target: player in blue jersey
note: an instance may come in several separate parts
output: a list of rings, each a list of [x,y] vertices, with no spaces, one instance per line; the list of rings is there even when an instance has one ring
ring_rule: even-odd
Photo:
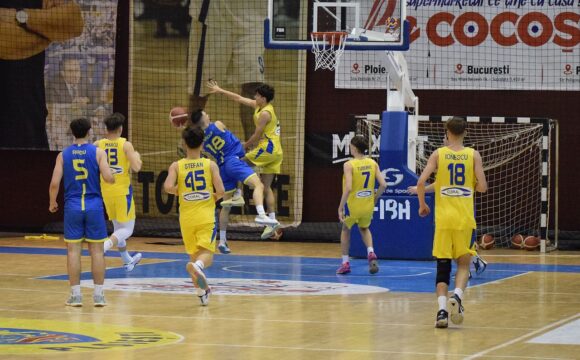
[[[67,245],[67,268],[71,290],[71,294],[65,305],[77,307],[82,306],[82,297],[80,289],[81,259],[82,242],[87,241],[91,257],[91,266],[94,285],[94,306],[101,307],[106,305],[103,289],[105,272],[104,243],[107,239],[107,230],[103,208],[103,200],[101,194],[100,175],[106,183],[114,183],[115,181],[108,164],[105,151],[88,142],[89,132],[91,125],[90,120],[83,118],[72,120],[70,128],[75,138],[74,143],[62,151],[57,157],[49,189],[49,211],[53,213],[59,209],[57,199],[61,181],[64,176],[64,240]]]
[[[205,136],[203,148],[205,152],[212,156],[216,161],[219,167],[226,193],[224,200],[225,205],[222,208],[219,219],[220,235],[220,242],[217,248],[223,253],[228,253],[230,252],[226,242],[227,238],[226,231],[229,220],[230,209],[227,205],[237,187],[237,183],[241,182],[253,189],[253,198],[258,214],[254,221],[261,225],[266,225],[276,229],[279,225],[278,221],[267,216],[263,205],[264,197],[264,186],[260,179],[257,175],[247,163],[240,159],[246,156],[241,143],[226,127],[221,121],[211,122],[209,115],[201,109],[192,113],[190,117],[191,124],[194,126],[199,126],[205,131]]]

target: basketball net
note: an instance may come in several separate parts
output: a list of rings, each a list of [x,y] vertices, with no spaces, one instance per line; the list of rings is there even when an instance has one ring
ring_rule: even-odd
[[[339,62],[339,60],[344,51],[346,40],[348,33],[344,32],[311,32],[312,50],[315,56],[315,70],[322,69],[335,70]]]

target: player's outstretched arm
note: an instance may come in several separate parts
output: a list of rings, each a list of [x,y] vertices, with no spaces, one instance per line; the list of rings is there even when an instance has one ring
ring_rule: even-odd
[[[57,197],[59,192],[60,184],[63,174],[63,159],[62,152],[58,154],[49,187],[49,211],[52,213],[56,212],[58,209]]]
[[[225,192],[225,188],[222,181],[217,164],[211,160],[210,167],[214,189],[214,193],[215,201],[219,200],[220,199],[224,196]]]
[[[163,186],[165,191],[169,194],[177,195],[178,193],[178,187],[176,183],[177,179],[177,162],[173,162],[170,166],[168,170],[168,174]]]
[[[387,184],[382,173],[381,172],[379,167],[377,163],[375,161],[375,178],[379,185],[379,187],[376,193],[375,194],[375,204],[386,189],[387,188]]]
[[[115,183],[115,179],[110,168],[107,160],[107,156],[104,150],[100,148],[97,148],[97,160],[99,167],[100,172],[102,177],[104,181],[111,184]]]
[[[437,167],[438,163],[438,152],[436,149],[430,156],[426,166],[418,180],[417,185],[417,192],[419,203],[419,215],[422,217],[429,215],[430,211],[429,207],[425,201],[425,186],[426,182],[431,175]]]
[[[126,141],[123,146],[123,149],[130,164],[131,170],[134,172],[138,172],[140,171],[142,166],[142,162],[140,154],[136,151],[134,149],[133,145],[128,141]]]
[[[206,85],[209,89],[209,93],[220,93],[237,102],[250,107],[257,108],[256,101],[252,99],[246,98],[236,93],[231,92],[224,89],[218,86],[217,81],[213,80],[209,80]]]
[[[482,160],[481,156],[478,151],[474,151],[474,168],[476,180],[476,191],[481,192],[486,192],[488,187],[485,175],[483,168]]]
[[[345,206],[349,195],[352,190],[352,166],[349,161],[343,165],[344,181],[344,186],[339,206],[338,211],[338,217],[340,222],[344,222],[345,218]]]

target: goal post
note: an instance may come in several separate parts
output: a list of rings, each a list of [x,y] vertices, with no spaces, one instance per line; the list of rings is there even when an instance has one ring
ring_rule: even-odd
[[[468,128],[464,143],[480,152],[482,157],[488,183],[488,192],[476,194],[476,218],[478,226],[477,235],[490,234],[494,236],[496,246],[509,248],[513,234],[537,236],[541,239],[541,251],[550,251],[557,248],[557,236],[553,242],[548,237],[548,228],[550,217],[552,154],[554,142],[556,121],[545,118],[513,117],[489,117],[467,116]],[[416,153],[416,173],[420,174],[432,152],[443,144],[445,121],[451,116],[418,116],[418,134],[414,142],[409,141]],[[375,158],[379,157],[381,123],[376,115],[357,116],[357,132],[369,139],[369,154]],[[557,207],[554,212],[555,225],[557,223]]]

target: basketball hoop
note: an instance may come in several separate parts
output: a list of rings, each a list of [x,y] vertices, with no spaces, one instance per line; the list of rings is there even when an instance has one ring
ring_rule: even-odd
[[[341,56],[343,54],[346,42],[345,41],[348,35],[348,32],[311,32],[312,50],[315,56],[315,70],[322,69],[335,70]]]

